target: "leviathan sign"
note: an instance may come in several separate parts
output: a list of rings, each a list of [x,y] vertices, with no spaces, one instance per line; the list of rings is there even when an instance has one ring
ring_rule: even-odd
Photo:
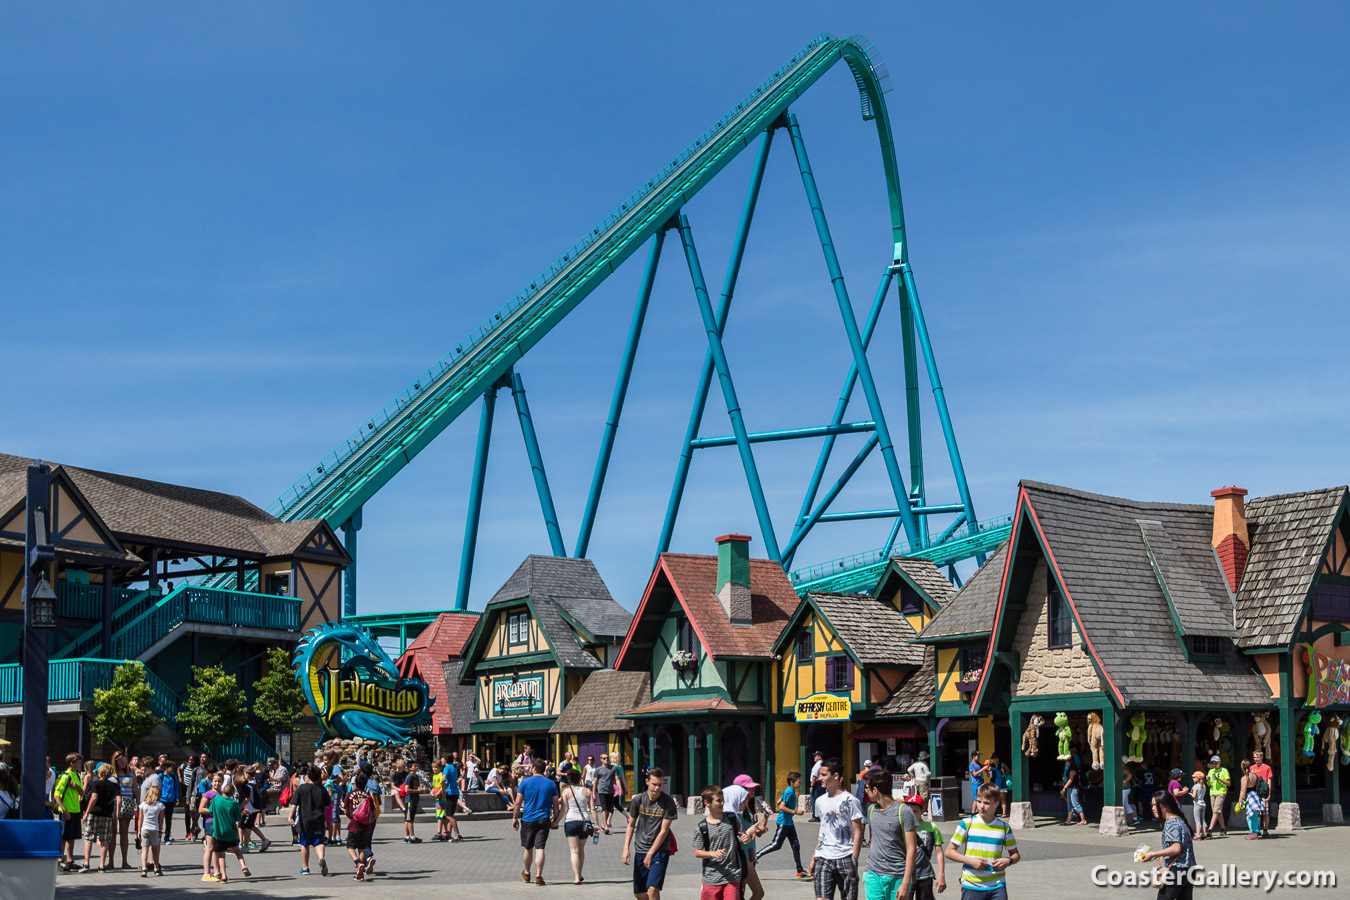
[[[374,740],[386,745],[403,743],[430,724],[430,703],[432,698],[424,681],[401,676],[393,661],[366,629],[342,623],[330,623],[315,628],[305,633],[294,654],[295,675],[307,702],[328,734],[345,739]]]

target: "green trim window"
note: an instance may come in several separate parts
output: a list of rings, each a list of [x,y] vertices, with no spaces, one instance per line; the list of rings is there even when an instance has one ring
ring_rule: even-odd
[[[796,646],[796,656],[799,664],[809,663],[814,657],[813,635],[810,629],[804,629],[797,635]]]
[[[846,655],[837,655],[826,658],[826,691],[851,691],[854,686],[854,667],[850,658]]]
[[[1047,572],[1047,581],[1048,647],[1052,649],[1070,647],[1072,643],[1073,626],[1071,612],[1065,600],[1053,573]]]
[[[682,616],[677,619],[676,630],[676,650],[689,653],[696,654],[699,644],[696,633],[691,622],[687,617]]]
[[[529,612],[525,612],[513,613],[508,615],[508,644],[513,645],[528,644],[529,628]]]

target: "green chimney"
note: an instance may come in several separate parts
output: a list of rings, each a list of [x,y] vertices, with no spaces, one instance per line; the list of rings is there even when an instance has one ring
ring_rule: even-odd
[[[749,551],[750,536],[741,534],[727,534],[717,538],[718,556],[717,596],[732,624],[748,624],[752,623]]]

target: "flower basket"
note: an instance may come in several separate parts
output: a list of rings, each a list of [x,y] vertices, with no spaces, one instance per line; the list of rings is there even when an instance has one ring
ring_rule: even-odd
[[[671,657],[671,662],[672,668],[681,673],[687,673],[695,671],[698,665],[697,660],[691,652],[687,651],[678,651]]]

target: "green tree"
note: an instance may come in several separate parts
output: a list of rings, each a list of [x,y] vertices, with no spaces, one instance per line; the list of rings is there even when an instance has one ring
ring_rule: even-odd
[[[139,662],[130,662],[115,669],[110,687],[94,691],[94,704],[96,712],[91,731],[98,741],[112,743],[127,752],[131,745],[149,735],[161,721],[152,708],[153,690],[147,682],[144,665]]]
[[[267,673],[256,683],[257,693],[253,706],[253,714],[277,733],[284,734],[293,732],[303,713],[305,702],[304,695],[297,683],[290,662],[290,657],[285,649],[277,647],[268,650],[267,663]]]
[[[186,743],[196,747],[214,749],[230,742],[244,733],[247,722],[246,699],[234,675],[226,674],[221,665],[209,667],[192,667],[192,681],[178,715],[177,725]]]

